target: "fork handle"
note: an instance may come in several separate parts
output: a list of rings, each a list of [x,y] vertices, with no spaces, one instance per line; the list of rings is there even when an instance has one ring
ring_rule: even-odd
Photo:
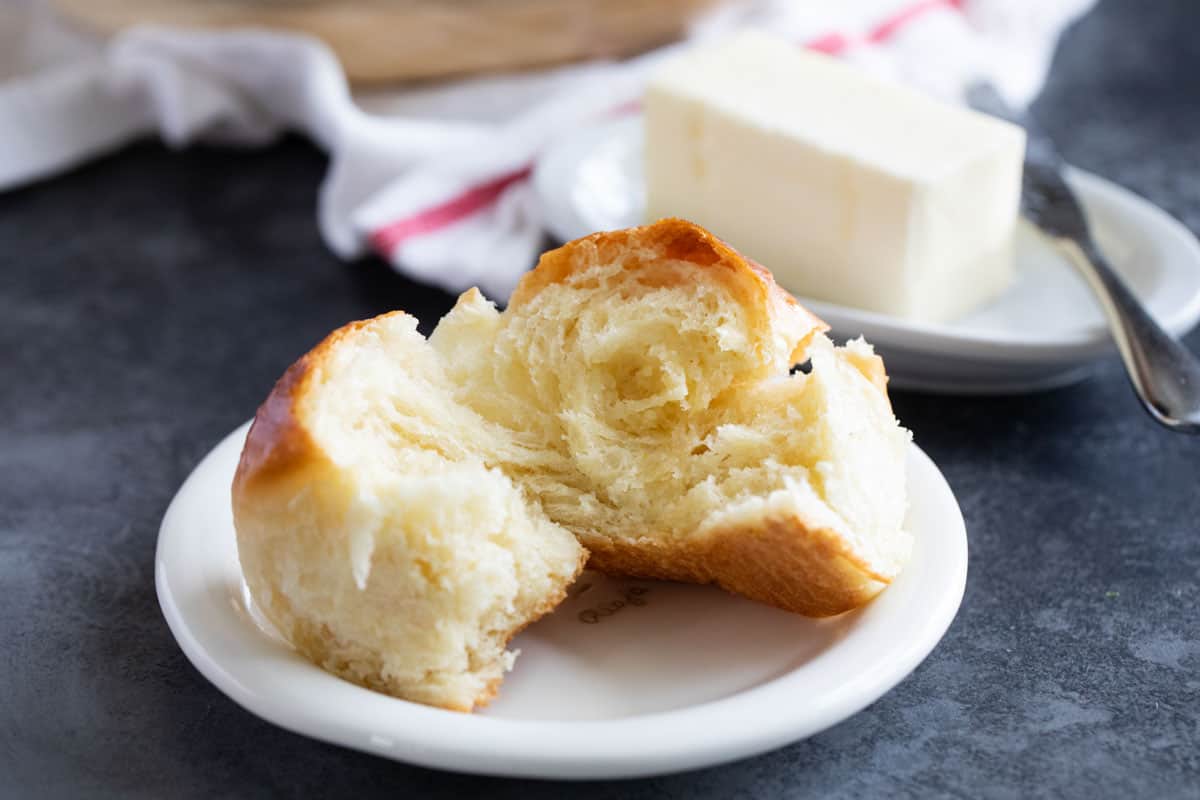
[[[1200,434],[1200,361],[1156,322],[1113,269],[1091,238],[1080,241],[1058,238],[1057,243],[1065,251],[1097,297],[1108,319],[1111,331],[1136,393],[1153,418],[1168,428],[1183,433]]]

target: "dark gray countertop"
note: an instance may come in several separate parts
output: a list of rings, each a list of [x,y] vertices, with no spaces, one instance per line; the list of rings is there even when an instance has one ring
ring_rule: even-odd
[[[396,277],[377,262],[341,265],[323,249],[311,224],[323,158],[303,142],[289,141],[249,154],[199,148],[180,155],[146,143],[52,181],[0,197],[0,673],[0,795],[246,796],[324,794],[451,797],[486,791],[492,797],[733,797],[931,795],[1006,797],[1200,797],[1200,441],[1165,433],[1137,408],[1117,361],[1109,358],[1084,384],[1035,396],[967,399],[897,394],[897,412],[943,469],[962,505],[970,536],[970,572],[963,608],[944,641],[910,678],[867,710],[813,739],[734,765],[647,781],[575,785],[489,780],[408,767],[289,734],[242,711],[199,676],[173,641],[155,601],[152,561],[159,520],[176,488],[209,447],[248,416],[289,362],[340,323],[402,306],[429,324],[450,306],[450,297]],[[1200,231],[1200,12],[1194,0],[1108,2],[1066,36],[1046,93],[1036,106],[1072,162],[1125,184]]]

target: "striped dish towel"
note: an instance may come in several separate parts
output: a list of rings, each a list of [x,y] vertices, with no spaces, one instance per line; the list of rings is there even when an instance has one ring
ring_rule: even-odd
[[[261,31],[205,33],[152,28],[131,29],[102,44],[60,28],[35,0],[20,0],[0,13],[0,191],[53,174],[141,137],[156,135],[177,148],[198,140],[249,146],[265,144],[287,130],[305,134],[330,154],[330,166],[321,188],[317,221],[328,247],[347,260],[373,250],[401,272],[454,292],[479,284],[490,297],[503,301],[544,244],[542,221],[528,177],[535,158],[555,138],[636,105],[646,74],[669,53],[747,26],[758,27],[949,99],[957,99],[967,82],[986,76],[1016,105],[1027,103],[1040,88],[1058,35],[1093,0],[844,0],[838,3],[757,0],[713,15],[696,25],[687,41],[623,62],[595,62],[518,75],[486,77],[421,88],[353,96],[335,59],[322,44],[306,37]]]

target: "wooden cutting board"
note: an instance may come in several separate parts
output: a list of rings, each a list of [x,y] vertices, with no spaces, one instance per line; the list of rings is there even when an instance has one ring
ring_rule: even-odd
[[[624,56],[676,39],[697,16],[723,0],[51,0],[62,16],[106,35],[139,22],[216,29],[251,26],[306,32],[326,41],[341,60],[351,80],[359,83],[408,80],[540,66],[586,58]]]

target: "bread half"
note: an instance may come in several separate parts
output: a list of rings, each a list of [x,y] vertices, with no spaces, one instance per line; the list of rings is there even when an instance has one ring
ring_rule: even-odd
[[[451,708],[468,708],[487,700],[512,658],[503,647],[514,631],[556,605],[588,551],[590,567],[614,574],[710,583],[784,609],[813,616],[833,615],[867,603],[898,573],[908,558],[904,462],[909,435],[892,416],[882,361],[861,340],[836,348],[824,334],[825,326],[776,285],[768,272],[690,222],[665,219],[653,225],[585,237],[544,255],[501,313],[475,290],[465,293],[426,342],[406,315],[391,314],[338,331],[289,370],[255,418],[234,484],[234,509],[243,568],[255,599],[300,651],[334,673],[395,695]]]
[[[254,600],[289,642],[314,663],[354,683],[418,702],[465,711],[489,701],[516,656],[505,648],[514,633],[556,606],[585,561],[585,553],[572,534],[549,520],[508,477],[475,454],[478,421],[465,409],[455,408],[437,357],[417,330],[415,319],[399,312],[340,328],[288,370],[258,412],[250,430],[233,484],[233,506],[241,567]]]

